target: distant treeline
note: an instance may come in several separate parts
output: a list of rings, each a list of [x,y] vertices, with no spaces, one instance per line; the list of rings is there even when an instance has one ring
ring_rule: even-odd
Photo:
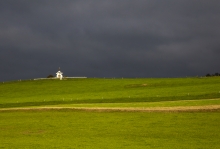
[[[220,73],[210,74],[209,73],[205,76],[207,77],[216,76],[220,76]]]

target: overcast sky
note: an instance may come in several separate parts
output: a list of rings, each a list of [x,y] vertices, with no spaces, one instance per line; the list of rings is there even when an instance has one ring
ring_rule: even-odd
[[[46,77],[51,74],[54,76],[60,66],[65,76],[109,77],[172,77],[203,76],[209,73],[220,73],[220,0],[37,0],[33,1],[27,0],[0,0],[0,81],[37,78]]]

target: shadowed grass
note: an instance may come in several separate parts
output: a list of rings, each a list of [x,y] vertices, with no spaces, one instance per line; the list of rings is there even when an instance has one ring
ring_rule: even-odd
[[[152,102],[141,102],[123,103],[89,103],[81,104],[68,104],[52,105],[48,107],[52,107],[54,106],[58,107],[89,107],[93,108],[98,107],[121,108],[128,107],[126,108],[133,107],[152,107],[170,107],[187,106],[201,106],[216,105],[220,105],[220,99],[205,99],[203,100],[186,100],[174,101],[170,101]]]

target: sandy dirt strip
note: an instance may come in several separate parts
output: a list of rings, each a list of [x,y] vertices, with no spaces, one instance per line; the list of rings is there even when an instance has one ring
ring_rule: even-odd
[[[16,108],[4,108],[0,109],[0,111],[34,111],[47,110],[45,111],[52,110],[60,110],[67,109],[72,110],[91,111],[97,111],[101,112],[110,111],[108,112],[115,111],[130,111],[151,112],[185,112],[190,111],[188,112],[199,111],[220,111],[220,105],[209,105],[207,106],[188,106],[170,107],[146,107],[148,108],[142,107],[134,107],[136,108],[130,107],[113,107],[115,108],[109,107],[71,107],[42,107]]]

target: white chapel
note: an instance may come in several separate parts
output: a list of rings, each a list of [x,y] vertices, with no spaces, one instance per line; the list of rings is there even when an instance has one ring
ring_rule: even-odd
[[[56,78],[59,78],[61,81],[63,77],[63,73],[60,71],[60,67],[59,70],[56,74]]]

